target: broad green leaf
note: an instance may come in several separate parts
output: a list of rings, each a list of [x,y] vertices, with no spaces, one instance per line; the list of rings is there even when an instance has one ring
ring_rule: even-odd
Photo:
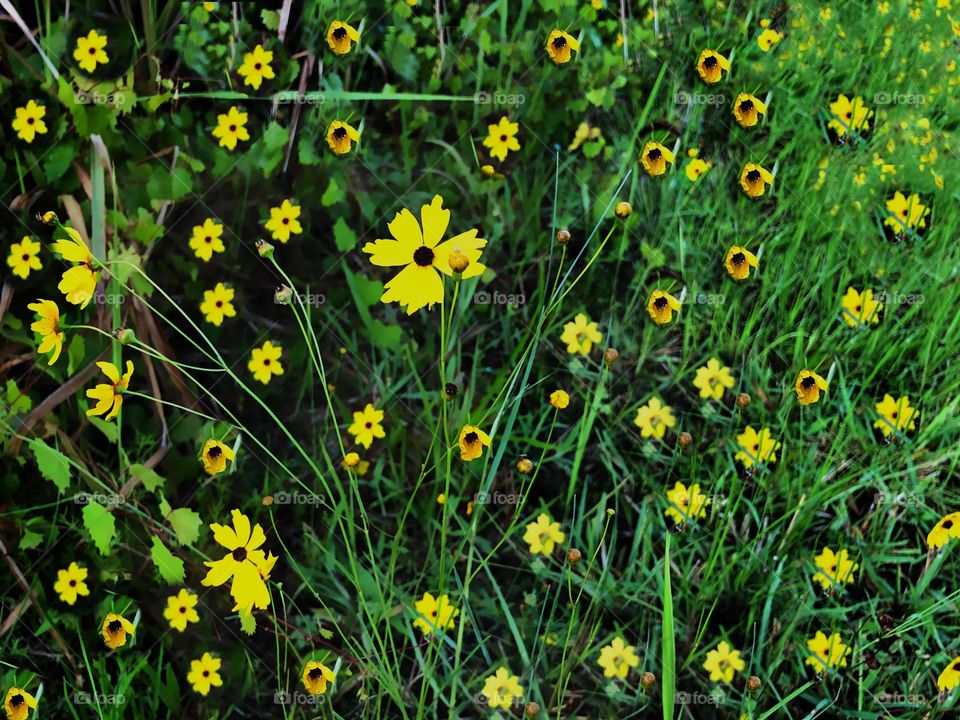
[[[13,379],[8,379],[6,385],[6,401],[10,411],[14,413],[25,414],[31,410],[32,406],[32,401],[28,395],[22,393]]]
[[[112,541],[116,535],[115,519],[111,512],[98,503],[92,501],[83,507],[82,513],[84,524],[101,554],[107,555]]]
[[[178,508],[167,515],[167,519],[176,534],[178,541],[184,545],[191,545],[196,542],[199,536],[199,531],[203,523],[201,516],[193,510],[188,508]]]
[[[356,235],[352,229],[348,226],[344,218],[341,215],[334,224],[333,230],[335,243],[339,251],[344,252],[353,249],[356,243],[357,239]]]
[[[344,199],[345,195],[344,190],[340,188],[340,187],[335,177],[331,177],[327,189],[321,197],[321,202],[324,207],[329,207]]]
[[[29,441],[29,446],[35,457],[41,475],[47,480],[54,483],[62,494],[69,487],[71,476],[71,468],[68,458],[57,449],[49,446],[42,439],[36,438]]]
[[[169,550],[155,534],[152,539],[151,557],[161,576],[164,580],[170,584],[178,584],[182,582],[185,576],[184,564],[182,560],[172,554]]]
[[[132,464],[129,469],[131,476],[139,479],[147,490],[153,492],[164,485],[165,479],[150,468],[142,464]]]
[[[239,617],[241,625],[241,630],[248,635],[253,635],[256,630],[256,620],[252,613],[245,613],[239,612]]]

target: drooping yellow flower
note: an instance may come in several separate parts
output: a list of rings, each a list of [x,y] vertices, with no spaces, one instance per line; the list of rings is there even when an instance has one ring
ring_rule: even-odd
[[[765,28],[760,34],[757,39],[757,43],[761,50],[766,53],[783,39],[784,35],[781,33],[771,28]]]
[[[960,657],[956,657],[946,666],[938,677],[937,682],[939,692],[950,692],[960,684]]]
[[[15,131],[18,138],[28,143],[32,143],[38,135],[46,134],[48,129],[43,119],[46,114],[46,107],[30,99],[25,106],[16,108],[12,127]]]
[[[439,630],[447,630],[454,627],[455,619],[460,611],[451,604],[447,595],[442,593],[437,599],[431,593],[425,592],[420,600],[416,601],[415,606],[418,616],[413,622],[414,626],[421,630],[424,635],[429,635]]]
[[[930,549],[941,549],[950,539],[960,537],[960,512],[954,512],[946,515],[932,528],[927,537],[927,544]]]
[[[593,345],[602,342],[603,336],[599,331],[597,323],[593,322],[583,313],[578,313],[572,322],[566,323],[560,341],[566,344],[568,353],[575,354],[587,355],[591,352]]]
[[[558,28],[550,32],[546,42],[546,50],[552,62],[556,64],[564,64],[570,61],[572,57],[572,52],[579,52],[580,45],[579,41],[571,35]]]
[[[265,223],[265,227],[271,234],[272,239],[285,243],[290,239],[291,235],[298,235],[304,232],[299,220],[302,210],[301,206],[292,204],[289,199],[284,199],[279,207],[270,207],[270,219]]]
[[[872,324],[877,324],[880,319],[879,314],[885,305],[875,300],[871,289],[866,289],[859,293],[854,287],[849,287],[842,299],[842,316],[847,325],[851,327],[866,327]]]
[[[663,513],[673,519],[676,524],[680,525],[691,519],[698,519],[706,516],[706,507],[711,503],[711,499],[702,493],[698,483],[692,484],[689,489],[679,481],[666,493],[669,506]]]
[[[528,544],[531,553],[548,556],[552,554],[557,544],[564,542],[565,534],[561,531],[559,522],[553,522],[547,513],[541,513],[533,523],[527,524],[523,539]]]
[[[188,623],[199,623],[199,616],[196,609],[198,601],[198,596],[183,587],[177,595],[167,596],[167,606],[163,613],[171,628],[181,632],[185,631]]]
[[[374,439],[381,439],[385,437],[385,432],[381,424],[384,418],[385,410],[377,409],[369,402],[362,410],[353,412],[353,422],[348,429],[348,433],[354,437],[357,443],[366,448],[370,447]]]
[[[727,58],[711,49],[704,49],[698,57],[696,65],[698,73],[703,81],[709,84],[713,84],[719,82],[722,78],[722,72],[730,70],[730,64]]]
[[[491,709],[502,708],[506,709],[511,707],[514,703],[522,698],[524,690],[519,681],[519,677],[511,674],[507,667],[499,667],[496,672],[485,679],[481,694]]]
[[[844,584],[849,584],[855,580],[855,572],[859,567],[858,563],[853,562],[850,558],[846,549],[842,549],[835,553],[830,547],[826,547],[813,559],[818,569],[812,576],[813,581],[819,583],[824,590],[830,590],[836,588],[842,588]]]
[[[232,462],[235,458],[235,453],[229,446],[216,439],[211,438],[206,441],[201,452],[201,459],[205,472],[210,476],[225,472],[228,462]]]
[[[236,508],[231,513],[233,527],[212,523],[210,527],[217,543],[228,550],[228,554],[216,561],[204,561],[210,569],[201,582],[205,587],[216,587],[232,581],[230,593],[236,604],[234,609],[244,614],[250,614],[254,608],[265,609],[270,605],[270,596],[265,582],[278,559],[271,554],[265,555],[261,547],[267,539],[259,523],[251,528],[250,519]]]
[[[829,106],[831,117],[827,124],[828,128],[832,129],[839,139],[850,133],[861,133],[870,130],[870,121],[873,116],[873,111],[867,108],[862,97],[856,96],[851,99],[841,93],[835,101],[831,102]]]
[[[657,289],[652,292],[648,299],[647,306],[648,313],[655,323],[659,325],[663,325],[669,323],[673,318],[673,312],[681,312],[681,306],[678,300],[672,295],[662,290]]]
[[[264,384],[268,384],[274,376],[282,375],[284,371],[280,360],[282,353],[282,347],[274,344],[268,340],[261,347],[253,349],[248,364],[248,369],[253,375],[256,380]]]
[[[21,688],[13,686],[6,692],[4,700],[4,708],[7,720],[27,720],[30,709],[36,709],[37,705],[37,701],[32,695]]]
[[[325,694],[328,688],[328,684],[335,682],[336,677],[334,672],[328,667],[319,661],[311,660],[304,667],[301,678],[303,686],[308,693],[312,695],[321,695]]]
[[[254,90],[259,89],[264,79],[272,79],[276,76],[270,64],[273,59],[273,52],[266,50],[258,43],[251,52],[244,54],[243,63],[238,69],[238,74],[244,78],[244,84],[252,86]]]
[[[740,185],[746,195],[752,198],[756,198],[765,194],[767,185],[772,185],[774,181],[773,175],[767,170],[758,164],[752,163],[746,163],[741,172],[740,179]]]
[[[101,632],[105,645],[112,650],[125,645],[129,635],[135,634],[135,627],[125,618],[120,614],[111,612],[107,614],[102,623]]]
[[[219,283],[211,290],[204,291],[204,300],[199,307],[206,321],[216,326],[221,326],[225,318],[236,316],[236,312],[232,303],[235,293],[234,289],[226,287],[223,283]]]
[[[335,154],[340,155],[349,153],[352,148],[352,143],[360,141],[360,135],[356,128],[344,121],[338,120],[333,120],[327,128],[326,139],[329,147]]]
[[[189,246],[194,252],[197,258],[205,262],[209,261],[214,253],[224,252],[225,248],[221,238],[225,227],[211,218],[207,218],[202,225],[194,226],[192,230],[192,236],[189,242]]]
[[[58,570],[57,580],[54,586],[54,590],[62,601],[71,606],[75,604],[79,596],[89,596],[89,590],[85,582],[88,575],[88,569],[79,566],[76,562],[71,562],[69,566],[65,569]]]
[[[815,372],[807,369],[802,369],[798,375],[795,382],[795,390],[798,401],[801,405],[809,405],[819,401],[821,392],[827,392],[828,385],[825,379]]]
[[[94,257],[77,231],[72,228],[62,228],[69,238],[58,240],[51,245],[51,249],[62,256],[64,260],[75,264],[63,273],[58,288],[65,296],[66,301],[72,304],[80,305],[82,310],[88,305],[93,296],[97,280],[97,275],[94,269]]]
[[[652,437],[659,439],[663,438],[668,428],[676,427],[676,420],[672,413],[671,407],[662,403],[659,398],[653,397],[644,405],[638,408],[634,423],[641,431],[641,436],[645,438]]]
[[[95,30],[90,30],[86,37],[81,36],[77,38],[76,45],[72,56],[77,62],[81,69],[88,73],[94,72],[98,64],[107,64],[110,60],[105,50],[107,43],[107,35],[101,35]]]
[[[755,126],[759,120],[759,115],[766,115],[766,107],[764,103],[750,93],[739,93],[733,104],[733,113],[737,122],[743,127],[747,128]]]
[[[213,657],[209,652],[205,652],[200,658],[191,661],[191,668],[187,678],[194,691],[203,696],[207,695],[213,687],[221,687],[223,682],[219,672],[221,665],[221,659]]]
[[[569,405],[569,396],[567,392],[561,389],[557,389],[552,392],[549,397],[549,402],[551,406],[558,410],[566,409]]]
[[[219,140],[219,146],[232,150],[236,148],[238,141],[248,141],[250,137],[246,127],[248,113],[240,111],[237,106],[231,106],[226,114],[217,114],[217,126],[212,130],[212,135]]]
[[[805,664],[810,665],[819,673],[829,668],[843,667],[847,666],[847,656],[851,653],[851,649],[843,643],[838,633],[832,633],[829,637],[821,631],[817,631],[815,636],[807,640],[807,646],[812,654],[806,659]]]
[[[906,231],[911,231],[926,227],[926,217],[929,213],[929,208],[922,203],[919,195],[910,193],[909,197],[898,191],[894,196],[886,201],[887,216],[884,220],[884,225],[892,228],[895,233],[902,234]]]
[[[458,443],[461,453],[460,457],[462,461],[469,462],[481,457],[483,452],[483,447],[489,447],[491,443],[491,439],[489,435],[479,428],[469,424],[463,426],[458,437]]]
[[[771,431],[767,428],[763,428],[758,432],[749,424],[737,438],[740,449],[735,455],[735,459],[740,461],[748,470],[755,464],[762,466],[777,462],[776,451],[780,449],[781,443],[773,438]]]
[[[360,37],[359,32],[346,22],[339,20],[335,20],[329,25],[326,36],[328,45],[333,52],[338,55],[343,55],[349,53],[354,42],[359,43]]]
[[[502,162],[506,157],[509,151],[520,151],[520,145],[516,137],[519,127],[518,123],[510,122],[506,116],[502,116],[498,123],[488,125],[488,135],[483,141],[483,145],[490,149],[490,156]]]
[[[919,418],[919,411],[911,407],[908,396],[903,396],[896,399],[886,393],[881,401],[875,405],[876,411],[881,417],[873,423],[873,427],[879,429],[886,439],[895,434],[899,437],[906,431],[915,430],[916,422]]]
[[[51,300],[39,299],[33,303],[28,304],[28,309],[33,310],[40,318],[30,325],[32,330],[41,336],[41,342],[37,349],[38,353],[52,352],[47,365],[53,365],[60,355],[64,338],[64,333],[59,326],[61,317],[57,304]]]
[[[639,658],[636,654],[634,646],[628,645],[623,637],[617,636],[609,644],[602,647],[597,662],[604,672],[604,676],[610,678],[625,679],[628,675],[630,670],[639,666]]]
[[[710,681],[730,683],[734,678],[736,673],[743,671],[746,666],[740,656],[740,652],[731,648],[727,642],[721,640],[715,649],[710,650],[707,654],[703,668],[709,672]]]
[[[461,275],[462,280],[481,275],[486,268],[480,262],[481,250],[487,243],[486,239],[478,237],[477,229],[471,229],[441,243],[450,219],[450,211],[442,207],[443,198],[436,194],[431,203],[421,207],[422,226],[408,209],[402,209],[388,225],[392,239],[380,239],[365,244],[362,251],[370,255],[372,265],[404,268],[386,284],[381,303],[398,302],[411,315],[420,308],[443,302],[443,275],[452,277],[454,273],[449,261],[450,254],[457,250],[467,257],[469,264]]]
[[[741,281],[749,278],[751,267],[754,268],[758,267],[758,257],[743,246],[733,245],[728,250],[724,259],[724,265],[729,275],[736,281]]]
[[[712,163],[704,160],[698,157],[694,157],[685,165],[684,170],[686,176],[691,182],[695,182],[712,167]]]
[[[722,398],[726,389],[731,389],[735,383],[730,368],[722,365],[718,359],[710,358],[706,365],[698,368],[693,383],[698,390],[701,398],[718,400]]]
[[[654,141],[648,141],[644,146],[641,153],[641,163],[648,175],[653,176],[658,176],[662,175],[666,172],[668,164],[673,164],[675,159],[674,154],[662,144]]]
[[[121,378],[120,369],[111,362],[101,361],[96,364],[111,383],[98,384],[85,392],[87,397],[96,400],[96,404],[85,412],[87,416],[104,415],[104,420],[109,421],[118,415],[123,401],[122,394],[127,389],[134,370],[132,361],[126,360],[126,370]]]

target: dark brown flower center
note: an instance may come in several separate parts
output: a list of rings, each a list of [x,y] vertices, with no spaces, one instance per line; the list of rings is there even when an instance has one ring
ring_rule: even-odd
[[[804,389],[809,390],[813,388],[815,384],[815,379],[811,376],[807,376],[801,381],[801,385]]]
[[[760,181],[761,177],[760,172],[754,169],[747,173],[747,180],[752,183],[756,183]]]
[[[372,422],[368,421],[365,424],[365,428],[370,429],[372,428]]]
[[[29,261],[30,257],[29,254],[25,253],[22,256],[22,260],[25,261]]]
[[[558,50],[566,46],[567,43],[565,38],[563,36],[559,36],[553,40],[553,47]]]
[[[320,679],[322,675],[322,671],[320,669],[315,667],[309,671],[309,675],[310,679],[315,681]]]
[[[652,161],[657,161],[662,157],[662,153],[659,148],[654,148],[649,151],[648,155],[648,159]]]
[[[78,582],[74,579],[71,579],[69,582],[69,586],[71,587],[75,587],[77,583]]]
[[[23,696],[19,694],[16,694],[10,697],[10,705],[15,708],[21,706],[24,702]]]
[[[476,432],[471,431],[464,436],[464,439],[466,443],[471,445],[477,442],[479,438]]]
[[[953,524],[952,520],[945,520],[942,525],[943,530],[948,530],[952,528]]]
[[[108,625],[108,631],[115,634],[119,632],[122,628],[122,623],[118,620],[112,620]]]
[[[35,123],[35,118],[31,117],[27,119],[27,124],[31,124],[31,125]]]
[[[219,300],[215,302],[215,304],[217,308],[221,308],[223,305],[223,301]]]
[[[432,265],[435,255],[433,250],[424,245],[418,248],[414,253],[413,258],[416,264],[421,267],[428,267]]]
[[[507,134],[506,136],[505,134],[500,136],[500,141],[502,142],[506,142],[507,140]]]
[[[740,107],[741,112],[747,113],[754,109],[754,103],[749,99],[741,102]]]
[[[208,670],[204,670],[202,674],[203,677],[209,677],[210,673],[210,671]]]
[[[711,69],[717,66],[718,62],[715,56],[710,55],[705,58],[703,62],[704,67]]]
[[[187,610],[188,609],[184,606],[182,606],[179,608],[179,612],[182,614],[186,614]]]
[[[256,70],[261,70],[262,66],[262,64],[258,62],[258,63],[255,64],[254,67]]]
[[[212,243],[212,237],[208,236],[207,235],[204,239],[204,242],[208,244]]]
[[[215,459],[220,457],[222,453],[221,447],[215,445],[208,450],[208,457]]]
[[[731,261],[733,264],[738,266],[744,263],[746,258],[743,252],[737,252],[731,256]]]
[[[663,297],[658,297],[654,302],[654,307],[659,310],[661,310],[667,307],[668,303],[667,299]]]
[[[333,137],[338,140],[342,140],[347,134],[347,130],[343,127],[337,127],[333,132]]]
[[[346,28],[341,27],[337,27],[333,32],[333,37],[338,40],[342,40],[347,34]]]
[[[242,547],[237,547],[232,553],[233,559],[237,562],[243,562],[247,557],[247,552],[246,548]]]
[[[237,130],[237,126],[235,124],[231,124],[229,127],[229,129],[231,132],[235,132]]]

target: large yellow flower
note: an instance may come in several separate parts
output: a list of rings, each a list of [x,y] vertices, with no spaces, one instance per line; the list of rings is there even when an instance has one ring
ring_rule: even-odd
[[[839,588],[855,580],[855,572],[860,566],[851,560],[846,549],[842,549],[835,553],[830,547],[825,547],[814,560],[818,570],[813,574],[812,579],[820,584],[825,591],[834,588]]]
[[[344,121],[338,120],[333,120],[328,127],[326,135],[326,140],[331,150],[336,154],[341,155],[349,153],[352,148],[352,143],[360,141],[360,133],[351,125]]]
[[[768,463],[775,463],[777,459],[776,451],[780,449],[781,443],[773,438],[771,431],[767,428],[763,428],[758,432],[749,424],[737,438],[740,449],[735,455],[735,459],[741,461],[745,468],[750,468],[755,464],[762,466]]]
[[[418,616],[413,622],[414,626],[421,630],[424,635],[429,635],[438,630],[447,630],[454,627],[455,619],[460,611],[451,604],[447,595],[442,593],[437,599],[431,593],[425,592],[420,600],[415,602],[415,606]]]
[[[128,388],[129,382],[134,370],[133,363],[127,359],[126,366],[126,371],[121,378],[119,369],[113,363],[104,361],[97,362],[97,365],[110,382],[98,384],[94,387],[86,391],[86,396],[97,401],[95,405],[86,411],[87,416],[105,415],[104,420],[108,421],[117,416],[122,405],[122,393]]]
[[[225,248],[221,238],[225,227],[211,218],[207,218],[202,225],[194,226],[192,230],[192,236],[188,244],[197,257],[205,262],[209,261],[214,253],[224,252]]]
[[[64,260],[75,264],[63,273],[58,288],[65,296],[67,302],[86,308],[93,296],[97,280],[97,275],[94,269],[94,257],[77,231],[72,228],[62,228],[69,238],[58,240],[51,245],[51,249],[62,256]]]
[[[248,141],[250,136],[245,126],[248,119],[248,114],[239,110],[236,106],[231,106],[226,114],[217,114],[217,125],[212,132],[213,136],[219,139],[219,146],[232,150],[236,148],[238,141]]]
[[[795,382],[795,390],[798,401],[801,405],[809,405],[819,401],[821,392],[827,392],[828,385],[825,379],[815,372],[807,369],[802,369],[798,375]]]
[[[253,348],[248,365],[248,369],[253,375],[256,380],[264,384],[268,384],[274,376],[283,375],[283,369],[280,359],[282,355],[282,347],[274,344],[268,340],[260,348]]]
[[[698,73],[703,81],[709,84],[714,84],[721,80],[723,71],[729,71],[730,67],[729,60],[712,49],[704,49],[698,57],[696,66]]]
[[[948,514],[941,519],[928,534],[927,539],[927,544],[930,549],[940,549],[951,539],[960,537],[960,512],[954,512]]]
[[[523,539],[529,546],[531,553],[548,556],[552,554],[557,544],[562,543],[565,539],[565,535],[560,529],[560,524],[552,521],[547,513],[541,513],[534,522],[527,525]]]
[[[271,234],[272,239],[285,243],[290,239],[291,235],[303,233],[303,229],[299,221],[302,210],[301,206],[292,204],[289,199],[284,199],[279,207],[270,207],[270,219],[265,223],[265,227]]]
[[[827,125],[841,138],[849,132],[858,133],[869,130],[873,111],[866,107],[862,98],[857,96],[851,100],[841,93],[829,106],[831,117]]]
[[[641,163],[647,173],[652,176],[658,176],[662,175],[666,172],[668,164],[673,164],[675,160],[674,154],[662,144],[654,141],[648,141],[643,148],[641,154]]]
[[[185,631],[188,623],[199,623],[199,616],[196,609],[199,600],[197,595],[182,587],[177,595],[167,596],[167,606],[163,613],[171,628],[181,632]]]
[[[689,489],[682,483],[677,481],[673,489],[667,491],[666,495],[670,506],[663,513],[671,518],[679,525],[690,519],[699,519],[706,515],[706,508],[711,502],[710,498],[702,493],[698,483],[692,484]]]
[[[368,403],[363,410],[353,412],[353,422],[348,429],[348,433],[354,437],[357,443],[366,448],[370,447],[375,438],[381,439],[385,437],[385,432],[381,424],[384,418],[385,411],[381,409],[376,409],[372,404]]]
[[[352,43],[359,42],[360,38],[359,32],[346,22],[339,20],[334,20],[329,26],[326,34],[326,38],[328,45],[333,52],[338,55],[343,55],[349,53],[352,47]]]
[[[750,269],[758,267],[758,257],[743,246],[733,245],[728,250],[725,256],[724,263],[726,269],[731,277],[736,281],[741,281],[748,278],[750,274]]]
[[[28,718],[30,709],[35,709],[37,706],[37,701],[32,695],[21,688],[15,686],[8,689],[5,695],[4,702],[4,708],[7,720],[25,720]]]
[[[818,631],[815,637],[807,640],[807,645],[812,654],[806,659],[805,664],[812,666],[819,673],[828,668],[843,667],[847,666],[847,656],[851,653],[851,649],[841,641],[839,633],[833,633],[828,637],[822,631]]]
[[[603,337],[598,328],[597,323],[593,322],[583,313],[578,313],[572,321],[565,324],[560,341],[566,344],[568,353],[586,355],[590,353],[594,344],[602,342]]]
[[[39,299],[33,303],[28,304],[27,308],[39,314],[39,319],[30,325],[32,330],[41,336],[41,342],[37,349],[38,354],[53,351],[47,365],[53,365],[61,353],[64,336],[64,332],[59,327],[61,317],[57,304],[51,300]]]
[[[693,383],[695,387],[699,389],[700,398],[719,400],[723,397],[725,390],[733,387],[735,383],[729,367],[723,366],[717,358],[711,358],[706,365],[698,368]]]
[[[774,177],[770,172],[758,164],[754,163],[746,163],[741,172],[740,179],[740,184],[745,194],[752,198],[756,198],[765,194],[767,185],[773,185]]]
[[[88,569],[79,566],[76,562],[71,562],[67,568],[58,571],[57,581],[54,586],[54,590],[61,600],[71,606],[75,604],[79,596],[89,596],[89,590],[85,582],[88,575]]]
[[[641,436],[645,438],[654,437],[659,439],[663,438],[668,428],[676,427],[676,420],[672,413],[671,407],[662,403],[659,398],[655,397],[649,400],[647,404],[638,408],[634,423],[641,431]]]
[[[488,125],[488,135],[483,141],[483,145],[490,149],[490,156],[501,161],[505,160],[509,151],[520,151],[520,145],[516,137],[519,127],[518,123],[510,122],[506,116],[502,116],[498,123]]]
[[[759,120],[759,115],[766,115],[766,107],[764,103],[750,93],[739,93],[733,104],[733,113],[737,122],[742,126],[746,128],[755,126]]]
[[[222,662],[220,658],[214,658],[209,652],[205,652],[202,657],[191,661],[191,668],[187,678],[194,691],[201,695],[206,696],[212,687],[221,687],[223,682],[219,672]]]
[[[636,654],[633,646],[626,644],[624,638],[618,636],[613,639],[611,643],[601,648],[598,663],[603,670],[605,677],[612,678],[625,679],[629,673],[631,669],[639,666],[639,658]]]
[[[318,661],[313,660],[306,663],[302,673],[301,680],[306,691],[312,695],[322,695],[326,693],[328,684],[332,684],[335,680],[335,674],[329,667]]]
[[[236,292],[231,288],[226,287],[223,283],[219,283],[211,290],[204,291],[204,299],[199,308],[204,316],[206,321],[216,326],[220,326],[226,317],[236,317],[236,311],[232,303]]]
[[[721,641],[715,649],[710,650],[702,667],[710,673],[709,677],[711,681],[729,683],[733,680],[736,673],[743,671],[746,666],[740,655],[740,651],[733,649],[726,641]]]
[[[461,453],[461,460],[468,462],[472,461],[481,457],[483,452],[483,447],[489,447],[491,443],[491,437],[478,427],[467,424],[462,427],[458,437],[458,442]]]
[[[873,427],[879,429],[886,439],[895,434],[899,436],[903,431],[914,430],[916,426],[916,421],[919,417],[919,411],[910,405],[908,396],[903,396],[896,399],[886,393],[881,401],[874,406],[881,417],[873,423]]]
[[[554,29],[549,35],[546,42],[546,50],[551,60],[556,64],[563,64],[569,62],[572,57],[572,52],[579,51],[580,45],[578,40],[566,32],[560,29]]]
[[[273,52],[265,50],[261,45],[257,43],[252,52],[244,54],[243,63],[238,69],[238,74],[244,78],[244,84],[252,86],[254,90],[258,90],[264,79],[271,79],[276,77],[270,64],[273,58]]]
[[[15,109],[15,117],[12,123],[12,127],[16,133],[17,137],[28,143],[32,143],[37,135],[47,134],[48,130],[43,119],[46,114],[46,107],[30,99],[26,105]]]
[[[898,191],[885,204],[888,214],[884,221],[884,225],[892,228],[896,234],[901,234],[907,231],[926,227],[926,218],[929,213],[929,208],[922,203],[918,194],[905,195]]]
[[[499,667],[495,673],[485,679],[481,694],[491,709],[500,708],[508,709],[523,696],[523,688],[520,684],[518,676],[512,675],[506,667]]]
[[[109,59],[105,49],[107,42],[107,35],[101,35],[95,30],[90,30],[87,36],[77,37],[76,46],[73,53],[73,57],[77,62],[81,69],[88,73],[94,72],[98,64],[107,64]]]
[[[859,293],[854,287],[849,287],[841,301],[843,310],[842,316],[847,325],[851,327],[864,327],[878,323],[880,319],[879,315],[884,305],[874,299],[873,291],[868,288]]]
[[[467,257],[469,264],[460,277],[465,279],[482,274],[486,268],[479,261],[486,239],[477,237],[477,229],[471,229],[441,243],[450,219],[450,211],[442,207],[443,198],[436,194],[430,204],[421,206],[422,230],[414,215],[406,208],[400,211],[388,225],[393,239],[380,239],[365,244],[362,251],[370,255],[371,263],[379,266],[404,268],[387,283],[381,301],[385,303],[396,302],[405,307],[408,315],[423,307],[443,302],[443,283],[440,275],[454,276],[449,260],[451,252],[458,251]]]
[[[105,645],[111,649],[115,649],[126,644],[128,636],[135,634],[135,626],[120,614],[111,612],[107,614],[102,623],[101,632]]]
[[[944,669],[938,677],[937,683],[938,689],[942,692],[948,692],[957,687],[960,682],[960,657],[955,657]]]
[[[250,519],[236,508],[231,513],[233,527],[212,523],[210,527],[217,543],[228,550],[228,554],[219,560],[204,562],[210,569],[201,584],[208,587],[222,585],[232,580],[231,594],[236,604],[235,609],[244,614],[252,613],[253,608],[266,609],[270,603],[270,596],[265,582],[278,559],[271,554],[265,555],[261,547],[267,539],[259,523],[251,528]]]
[[[206,441],[201,452],[201,459],[205,472],[209,475],[215,475],[226,471],[227,463],[234,460],[235,454],[233,450],[227,445],[216,439],[211,438]]]
[[[681,303],[672,295],[664,291],[658,289],[653,291],[648,299],[647,308],[648,313],[655,323],[659,325],[663,325],[671,322],[674,312],[680,313],[681,307]]]

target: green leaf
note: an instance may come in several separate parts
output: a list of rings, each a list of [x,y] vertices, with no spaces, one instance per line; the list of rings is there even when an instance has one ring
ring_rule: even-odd
[[[245,613],[241,612],[238,614],[241,625],[241,630],[248,635],[254,635],[256,628],[256,620],[252,613]]]
[[[67,356],[68,360],[67,369],[67,374],[71,377],[82,364],[86,354],[85,345],[85,340],[83,335],[77,333],[73,334],[68,346]]]
[[[52,185],[58,181],[66,172],[69,168],[71,163],[77,155],[77,149],[70,143],[62,143],[51,149],[44,157],[43,169],[48,183]]]
[[[111,542],[116,535],[115,519],[111,512],[96,502],[89,502],[83,509],[82,513],[84,524],[101,554],[107,556]]]
[[[280,13],[274,10],[262,9],[261,12],[261,21],[266,29],[272,31],[277,31],[279,28],[279,23]]]
[[[185,573],[183,561],[179,558],[173,555],[169,550],[155,534],[152,539],[151,557],[161,576],[167,582],[173,585],[181,583],[185,577]]]
[[[343,200],[345,196],[344,190],[339,187],[336,178],[331,177],[327,189],[321,197],[321,202],[324,207],[329,207]]]
[[[41,475],[47,480],[54,483],[62,494],[69,487],[71,476],[70,460],[57,449],[49,446],[41,439],[37,438],[29,441],[29,446],[35,457]]]
[[[13,379],[8,379],[6,385],[6,400],[10,411],[14,413],[25,414],[31,410],[32,406],[32,401],[28,395],[22,393]]]
[[[337,219],[333,229],[335,243],[339,251],[344,252],[351,250],[355,246],[357,239],[356,235],[353,231],[347,224],[342,216]]]
[[[152,469],[142,464],[132,464],[129,469],[131,476],[139,479],[147,490],[153,492],[164,485],[165,481],[163,477],[158,474]]]
[[[30,529],[25,529],[22,537],[18,546],[20,550],[28,550],[39,546],[43,539],[43,535]]]
[[[199,537],[199,531],[203,523],[201,516],[196,512],[188,508],[179,508],[167,514],[167,519],[174,531],[179,542],[184,545],[192,545]]]
[[[119,430],[116,423],[104,421],[100,418],[93,416],[86,418],[92,425],[100,430],[107,438],[109,442],[115,444],[119,437]]]

